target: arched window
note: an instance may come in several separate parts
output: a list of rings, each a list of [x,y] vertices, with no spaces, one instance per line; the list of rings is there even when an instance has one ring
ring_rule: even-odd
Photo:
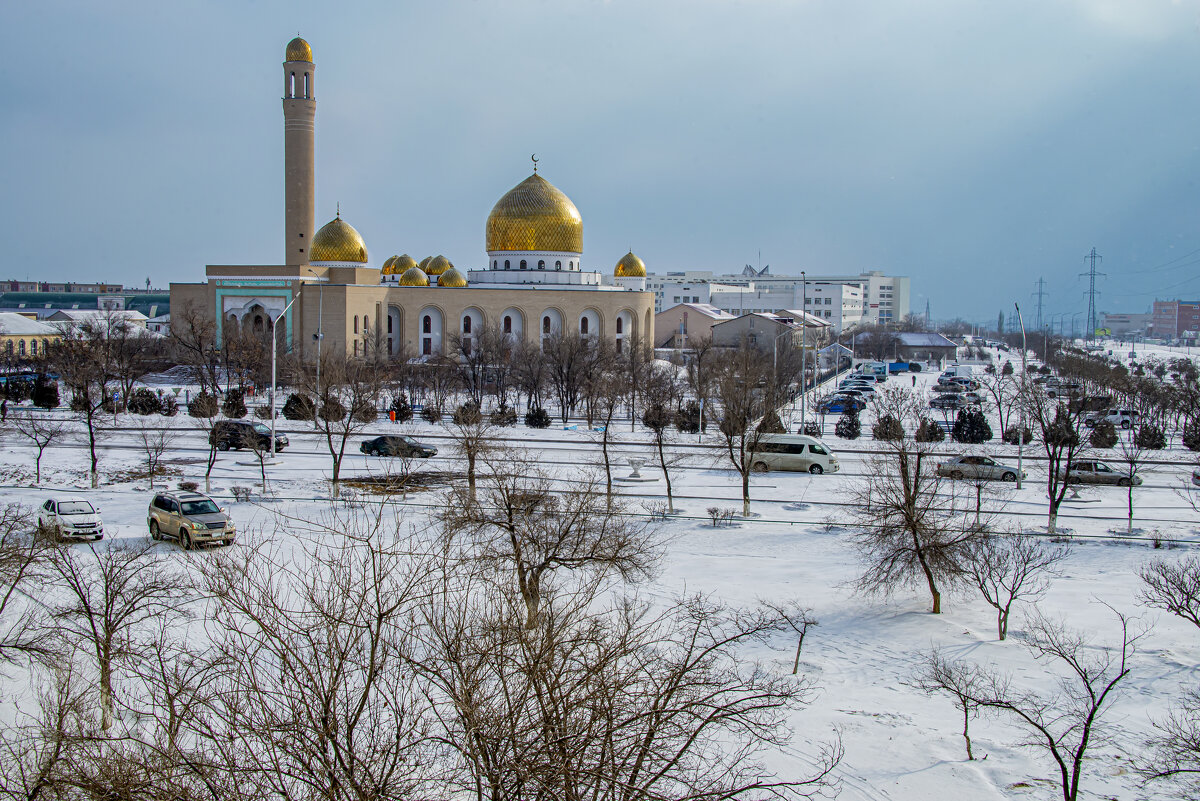
[[[510,268],[510,261],[506,259],[505,264],[505,270],[509,270]]]
[[[304,73],[303,79],[304,95],[306,99],[310,97],[310,78],[309,73]]]
[[[363,315],[363,334],[368,333],[369,327],[369,319],[367,315]]]
[[[523,270],[527,269],[527,264],[526,260],[521,260],[519,266],[521,270]]]
[[[580,321],[580,333],[584,335],[589,334],[589,321],[587,317],[583,317]]]
[[[423,317],[422,327],[423,325],[423,333],[428,334],[432,333],[432,320],[431,316],[427,315]]]
[[[470,334],[472,331],[472,321],[470,316],[464,316],[462,322],[462,329],[464,334]]]
[[[38,352],[38,344],[36,339],[30,339],[30,352],[32,356],[36,356]]]
[[[617,317],[615,325],[615,329],[617,334],[623,334],[623,318]]]
[[[555,263],[555,268],[556,270],[560,270],[562,269],[562,265],[561,260],[557,260]]]
[[[539,260],[538,265],[538,269],[540,270],[544,270],[545,268],[545,261],[543,260]]]
[[[354,356],[358,357],[359,343],[357,340],[353,343],[353,348]]]
[[[497,269],[498,265],[498,260],[494,260],[493,263],[493,269]]]
[[[574,269],[574,262],[572,261],[570,261],[568,265],[569,267],[569,269]]]
[[[22,339],[18,344],[18,354],[20,357],[24,357],[26,353],[26,341]]]
[[[357,316],[355,315],[353,325],[353,333],[358,335],[359,331],[359,321]]]
[[[253,320],[253,327],[255,332],[262,332],[264,328],[264,320],[261,314],[256,314]]]
[[[8,340],[5,345],[5,350],[7,355],[11,356],[13,353],[13,344],[12,340]]]
[[[45,353],[49,351],[49,340],[47,339],[43,339],[43,353]]]
[[[296,76],[294,72],[290,73],[289,90],[289,97],[294,98],[295,96],[295,92]]]
[[[548,316],[544,316],[543,321],[543,334],[551,334],[551,318]]]
[[[512,334],[512,319],[510,315],[505,315],[503,319],[503,332],[506,334]]]

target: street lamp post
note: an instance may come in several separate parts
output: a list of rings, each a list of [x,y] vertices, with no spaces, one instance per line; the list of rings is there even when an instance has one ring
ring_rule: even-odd
[[[1076,336],[1076,326],[1075,319],[1085,313],[1083,312],[1076,312],[1071,315],[1071,336],[1073,342]]]
[[[778,341],[785,336],[791,336],[794,342],[794,330],[786,330],[775,336],[773,340],[773,364],[772,387],[772,396],[774,400],[777,412],[780,405],[781,405],[776,394],[778,391]]]
[[[1018,452],[1018,460],[1016,482],[1016,490],[1022,490],[1023,462],[1023,445],[1025,425],[1024,420],[1024,407],[1023,403],[1019,406],[1020,412],[1017,436]],[[1021,312],[1018,304],[1014,303],[1021,329],[1022,339],[1022,373],[1021,382],[1028,387],[1027,366],[1027,358],[1026,335]]]
[[[801,271],[802,279],[802,315],[801,319],[802,331],[801,364],[801,428],[806,422],[806,397],[807,387],[806,364],[806,352],[807,310],[807,298],[806,271]]]
[[[307,269],[319,281],[319,298],[318,321],[317,330],[313,337],[317,343],[316,366],[316,386],[317,404],[320,405],[320,380],[321,358],[321,349],[323,337],[323,291],[324,279],[320,276],[311,267]]]
[[[270,458],[274,460],[276,453],[276,402],[277,380],[277,352],[278,348],[277,337],[277,324],[279,319],[284,317],[293,304],[299,299],[301,291],[298,287],[296,294],[279,315],[271,320],[272,336],[272,353],[271,368],[272,380],[270,401],[271,405],[271,439]]]

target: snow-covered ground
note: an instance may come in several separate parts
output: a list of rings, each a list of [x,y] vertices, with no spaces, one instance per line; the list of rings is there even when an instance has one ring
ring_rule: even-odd
[[[1036,662],[1022,645],[1024,630],[1019,609],[1007,642],[996,642],[994,614],[982,600],[967,592],[944,599],[944,614],[928,615],[928,596],[904,592],[889,600],[861,597],[849,587],[859,569],[844,523],[849,488],[867,469],[870,424],[864,419],[864,438],[851,443],[833,438],[831,416],[827,441],[841,456],[843,471],[836,475],[770,473],[752,478],[753,518],[715,529],[704,510],[712,505],[740,509],[740,485],[711,436],[681,438],[677,447],[691,456],[672,476],[680,513],[663,525],[670,549],[660,576],[639,591],[652,598],[703,592],[737,603],[798,598],[820,622],[805,640],[801,668],[820,688],[811,706],[795,714],[793,745],[772,763],[784,773],[803,774],[821,742],[840,733],[846,754],[837,772],[843,799],[1061,799],[1054,766],[1044,755],[1018,746],[1023,734],[1005,720],[987,717],[972,722],[976,761],[965,761],[960,714],[947,697],[927,697],[906,684],[930,647],[1011,671],[1015,684],[1049,692],[1055,686],[1056,666]],[[1125,492],[1115,487],[1086,489],[1066,505],[1059,524],[1075,538],[1062,575],[1038,605],[1041,612],[1087,632],[1100,647],[1118,636],[1110,606],[1153,624],[1132,664],[1132,673],[1106,719],[1109,739],[1096,746],[1086,769],[1084,798],[1173,798],[1170,788],[1141,789],[1129,769],[1155,719],[1198,678],[1200,631],[1172,616],[1147,610],[1136,603],[1139,568],[1151,558],[1179,559],[1200,544],[1200,518],[1183,497],[1193,455],[1178,449],[1163,452],[1135,494],[1136,525],[1148,536],[1125,540],[1111,534],[1125,526]],[[6,458],[0,473],[0,502],[18,501],[32,507],[51,495],[88,496],[102,508],[109,539],[147,538],[146,508],[152,494],[145,479],[121,480],[121,473],[143,469],[133,417],[121,417],[122,427],[104,440],[101,462],[104,486],[88,488],[86,449],[79,443],[54,447],[45,455],[41,486],[33,487],[34,450],[11,431],[4,438]],[[269,493],[261,496],[258,463],[250,453],[220,453],[213,475],[213,494],[229,507],[242,532],[270,532],[273,515],[281,511],[312,520],[326,502],[329,461],[322,438],[299,424],[280,420],[292,444],[268,470]],[[531,431],[519,426],[506,432],[506,448],[530,448],[558,480],[567,481],[600,458],[594,435],[580,427]],[[455,473],[462,469],[444,429],[424,422],[396,425],[383,421],[349,441],[343,478],[378,474],[380,460],[358,453],[358,442],[377,433],[404,431],[440,447],[428,468]],[[1046,522],[1044,472],[1036,444],[1025,449],[1029,479],[1021,491],[1008,490],[1000,500],[1010,527],[1033,531]],[[184,416],[150,419],[175,431],[165,462],[173,474],[159,483],[202,479],[207,446],[192,420]],[[628,473],[624,457],[652,458],[647,437],[626,422],[616,427],[621,476]],[[652,506],[665,498],[663,481],[622,485],[634,504]],[[795,642],[782,639],[754,654],[790,674]],[[438,500],[437,488],[404,498],[405,513],[420,520]],[[232,501],[233,486],[254,486],[259,497],[247,504]],[[1015,457],[1015,449],[996,442],[986,447],[997,458]],[[1151,531],[1181,544],[1156,550],[1151,546]],[[935,378],[927,373],[918,378],[919,389]],[[947,454],[967,450],[946,442]],[[649,460],[641,473],[656,475]],[[162,550],[183,555],[169,543]]]

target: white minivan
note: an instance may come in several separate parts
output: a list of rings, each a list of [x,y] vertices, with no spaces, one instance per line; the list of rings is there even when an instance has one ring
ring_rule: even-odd
[[[815,474],[839,472],[840,467],[839,461],[831,449],[821,440],[812,436],[797,434],[762,434],[753,453],[752,465],[755,470],[805,471]]]

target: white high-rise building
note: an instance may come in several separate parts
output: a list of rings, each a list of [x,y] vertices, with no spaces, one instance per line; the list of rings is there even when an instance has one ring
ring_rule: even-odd
[[[648,274],[647,288],[654,293],[656,311],[667,309],[679,303],[707,303],[734,314],[778,311],[782,309],[802,309],[828,320],[838,331],[861,322],[869,325],[899,321],[910,312],[910,279],[906,276],[889,276],[877,270],[853,276],[809,275],[804,279],[798,275],[770,275],[767,267],[760,271],[748,267],[742,273],[717,275],[710,271],[669,272],[664,275]]]

